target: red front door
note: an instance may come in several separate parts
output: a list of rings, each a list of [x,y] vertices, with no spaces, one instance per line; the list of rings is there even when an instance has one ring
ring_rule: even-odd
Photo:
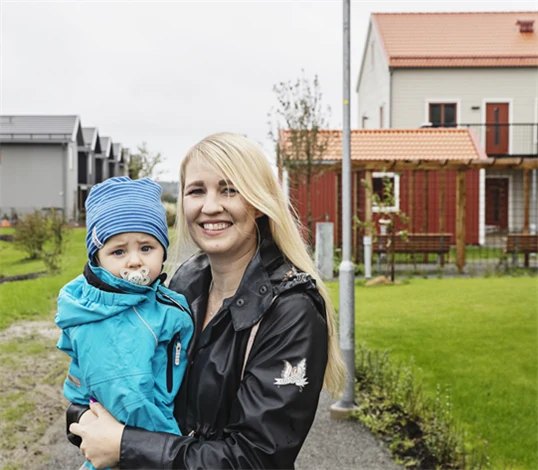
[[[485,194],[486,200],[486,226],[495,227],[499,230],[508,230],[508,208],[509,186],[509,178],[486,178],[486,190]]]
[[[486,103],[486,153],[489,155],[507,155],[509,151],[509,103]]]

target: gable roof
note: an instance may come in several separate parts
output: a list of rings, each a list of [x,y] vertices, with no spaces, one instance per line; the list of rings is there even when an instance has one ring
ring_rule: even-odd
[[[108,158],[113,155],[112,143],[112,139],[109,137],[102,137],[100,138],[101,142],[101,154],[106,158]]]
[[[10,142],[15,143],[54,143],[75,142],[79,145],[84,145],[84,139],[79,116],[75,115],[2,115],[0,118],[0,141],[6,143]]]
[[[117,161],[121,161],[122,153],[122,147],[121,143],[113,143],[113,152],[114,156]]]
[[[409,162],[445,162],[449,161],[458,162],[468,162],[472,160],[480,160],[488,158],[475,133],[472,129],[442,128],[427,129],[379,129],[367,130],[363,129],[351,131],[351,160],[358,162],[392,162],[396,161]],[[321,159],[324,163],[332,163],[342,161],[342,130],[322,130],[320,139],[327,138],[327,148]],[[280,130],[279,143],[281,149],[291,148],[291,130]]]
[[[101,153],[100,138],[99,139],[98,128],[84,127],[82,129],[85,143],[85,147],[91,151],[98,153]]]
[[[371,22],[378,34],[385,52],[387,61],[390,67],[517,67],[538,66],[538,12],[479,12],[465,13],[374,13],[371,18]],[[520,32],[520,27],[516,24],[519,20],[534,20],[534,32]]]

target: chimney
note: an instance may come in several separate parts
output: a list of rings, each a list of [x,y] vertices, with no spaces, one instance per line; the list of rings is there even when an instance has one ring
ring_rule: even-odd
[[[520,29],[520,33],[533,33],[534,31],[534,21],[536,20],[530,19],[518,19],[516,23],[516,25],[518,25]]]

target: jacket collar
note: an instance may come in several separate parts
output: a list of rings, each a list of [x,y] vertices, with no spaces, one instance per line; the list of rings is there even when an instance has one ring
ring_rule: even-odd
[[[244,275],[236,293],[232,298],[225,300],[222,307],[230,310],[234,329],[238,331],[248,328],[258,322],[271,305],[275,292],[275,287],[280,284],[286,273],[292,268],[286,261],[272,238],[265,236],[259,245],[258,249],[247,267]],[[196,323],[201,324],[207,307],[207,295],[211,279],[211,274],[208,257],[204,254],[196,254],[180,266],[170,281],[170,288],[185,295],[193,311]]]

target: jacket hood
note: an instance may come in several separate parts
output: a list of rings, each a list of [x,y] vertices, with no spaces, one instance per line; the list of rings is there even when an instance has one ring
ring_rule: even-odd
[[[150,286],[139,286],[115,277],[103,268],[93,266],[88,263],[84,270],[84,274],[79,276],[64,286],[60,291],[58,298],[58,312],[55,317],[56,324],[62,329],[102,320],[112,317],[147,300],[149,295],[154,294],[161,283],[160,278]]]

